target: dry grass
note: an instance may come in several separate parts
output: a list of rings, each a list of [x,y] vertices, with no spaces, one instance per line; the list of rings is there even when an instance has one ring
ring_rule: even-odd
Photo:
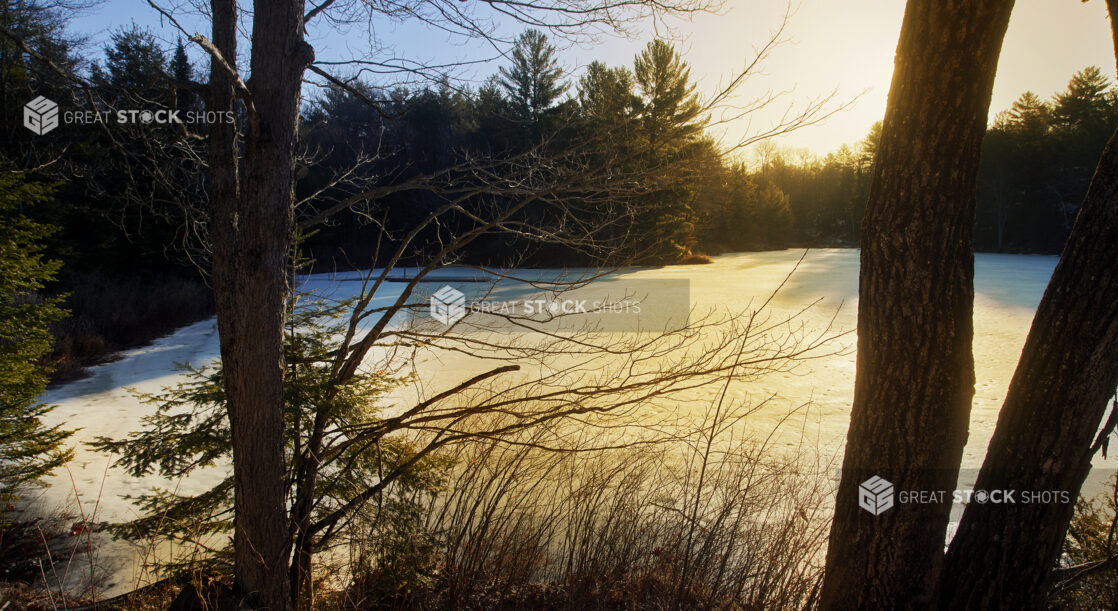
[[[782,455],[757,442],[725,434],[725,416],[692,433],[660,443],[584,452],[534,448],[536,430],[503,441],[477,440],[454,447],[453,466],[438,491],[404,498],[389,493],[351,526],[346,546],[322,555],[315,569],[318,581],[315,609],[778,609],[811,607],[819,584],[827,522],[825,501],[832,493],[828,466],[815,463],[810,452]],[[62,601],[57,588],[45,589],[38,585],[6,584],[16,609],[73,609],[96,600],[98,609],[165,609],[180,589],[165,581],[113,600],[86,597]]]
[[[335,587],[317,600],[319,608],[356,609],[639,609],[686,608],[786,609],[811,607],[819,585],[828,520],[826,501],[833,493],[829,466],[816,463],[810,450],[786,456],[770,450],[764,442],[741,439],[741,430],[727,433],[743,414],[716,415],[704,428],[662,443],[585,452],[538,448],[532,431],[514,440],[478,441],[456,448],[455,466],[441,492],[427,497],[386,501],[411,503],[420,510],[412,524],[378,524],[375,514],[353,531],[348,566],[318,567],[319,574],[354,575],[346,588]]]

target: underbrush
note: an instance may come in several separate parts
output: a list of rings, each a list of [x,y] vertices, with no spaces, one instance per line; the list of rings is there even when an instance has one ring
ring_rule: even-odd
[[[833,493],[828,466],[814,463],[804,455],[779,457],[747,444],[721,445],[701,454],[681,455],[679,446],[634,447],[586,452],[557,452],[528,446],[479,440],[457,447],[453,467],[436,491],[383,498],[349,526],[345,544],[316,557],[313,609],[360,609],[767,609],[812,608],[820,586],[828,513],[826,499]],[[174,573],[151,571],[156,584],[114,599],[85,596],[62,600],[56,588],[48,590],[30,574],[26,583],[0,585],[0,595],[21,601],[11,609],[99,609],[232,608],[230,588],[210,579],[201,562],[178,566]]]
[[[751,418],[770,402],[729,395],[730,381],[792,368],[783,351],[812,339],[752,335],[752,316],[741,333],[693,346],[686,336],[633,349],[623,392],[598,396],[618,380],[594,368],[602,360],[561,367],[543,383],[462,387],[442,401],[380,416],[378,399],[407,379],[379,369],[347,386],[334,386],[322,358],[335,334],[323,309],[307,308],[294,311],[285,384],[286,446],[294,487],[288,487],[288,499],[309,498],[305,532],[288,531],[294,551],[291,567],[300,609],[514,609],[805,608],[813,606],[820,585],[834,465],[818,464],[811,444],[771,446],[775,431],[757,438],[759,423],[776,426],[770,418]],[[180,496],[177,485],[195,466],[219,464],[231,449],[219,370],[191,370],[190,381],[141,398],[157,407],[145,420],[145,431],[121,440],[98,438],[91,446],[119,457],[117,464],[136,478],[154,471],[177,484],[137,498],[142,518],[107,528],[146,549],[142,562],[147,583],[169,579],[197,584],[180,594],[196,601],[228,591],[228,575],[233,494],[231,477],[201,492]],[[330,435],[329,461],[315,466],[319,477],[303,486],[299,461],[310,432]],[[698,348],[714,364],[678,365],[665,355],[681,354],[680,346]],[[723,389],[708,405],[683,393],[716,382]],[[566,388],[589,372],[595,372],[581,393]],[[746,349],[759,364],[736,368]]]
[[[633,609],[696,608],[781,609],[812,607],[820,584],[827,523],[826,499],[833,493],[826,468],[802,456],[780,457],[750,443],[712,444],[708,454],[700,443],[563,453],[533,448],[531,438],[518,444],[479,441],[459,449],[454,470],[439,493],[422,498],[392,500],[416,507],[410,521],[371,521],[372,529],[353,531],[347,558],[320,562],[317,575],[350,574],[348,583],[321,582],[316,608],[343,609]],[[680,449],[697,448],[690,456]]]
[[[87,557],[91,560],[92,540],[83,520],[58,511],[47,513],[34,506],[17,509],[9,504],[0,516],[0,605],[7,603],[6,610],[71,609],[92,603],[97,583],[89,583],[79,589],[62,587],[63,582],[68,584],[71,571],[84,571]]]
[[[833,485],[833,465],[817,463],[812,449],[782,453],[731,434],[721,438],[722,426],[711,426],[710,431],[649,444],[596,442],[597,448],[586,449],[585,438],[565,449],[543,446],[544,433],[535,429],[503,440],[474,439],[453,447],[439,463],[447,466],[435,485],[395,487],[364,509],[350,522],[338,544],[315,555],[313,595],[300,609],[767,609],[812,608],[820,586]],[[220,598],[230,599],[229,590],[209,578],[228,579],[227,571],[207,572],[205,558],[189,551],[181,538],[174,555],[150,571],[151,578],[194,583],[180,591],[183,602],[212,594],[206,608],[223,608]],[[118,608],[149,608],[140,602]]]
[[[1065,541],[1060,566],[1056,569],[1048,602],[1052,608],[1069,609],[1118,609],[1118,472],[1107,492],[1094,499],[1079,498]]]

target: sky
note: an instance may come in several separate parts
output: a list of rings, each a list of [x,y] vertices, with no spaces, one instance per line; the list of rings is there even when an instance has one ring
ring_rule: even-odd
[[[884,113],[904,4],[899,0],[799,0],[781,38],[786,41],[776,48],[734,99],[739,105],[772,92],[780,94],[775,103],[715,132],[727,145],[776,123],[787,110],[801,108],[814,99],[834,93],[832,105],[851,104],[821,124],[802,128],[777,140],[779,147],[822,155],[843,145],[859,142]],[[1017,0],[1003,47],[991,105],[991,115],[1010,106],[1021,93],[1032,90],[1044,99],[1063,89],[1074,72],[1093,64],[1114,76],[1115,64],[1104,0]],[[701,93],[710,95],[737,73],[783,19],[787,6],[779,0],[728,0],[719,14],[702,14],[691,20],[667,23]],[[392,54],[440,63],[457,60],[486,61],[462,69],[459,74],[467,84],[478,83],[506,62],[493,47],[470,42],[412,24],[374,24],[373,38]],[[165,40],[174,40],[178,33],[142,0],[107,0],[104,4],[71,21],[71,28],[90,37],[94,58],[112,30],[135,22]],[[633,56],[657,33],[650,26],[632,32],[629,37],[602,36],[595,42],[560,42],[560,61],[575,79],[590,61],[599,60],[611,65],[631,65]],[[339,32],[323,23],[312,29],[309,36],[319,59],[340,59],[368,49],[369,25],[352,25]],[[204,22],[185,14],[181,21],[190,30],[207,30]],[[506,35],[514,34],[520,26],[505,22],[498,25]],[[202,54],[192,49],[191,55],[201,66]]]

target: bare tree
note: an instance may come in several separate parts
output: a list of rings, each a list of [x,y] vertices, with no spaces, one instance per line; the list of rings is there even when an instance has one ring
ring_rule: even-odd
[[[371,4],[324,2],[305,12],[303,1],[256,3],[252,11],[252,33],[248,80],[242,77],[237,65],[237,30],[241,11],[233,0],[211,1],[212,40],[197,34],[190,38],[210,53],[211,110],[232,111],[237,98],[244,106],[247,122],[240,134],[232,125],[210,130],[210,238],[213,244],[213,280],[234,448],[236,589],[260,606],[275,609],[290,607],[287,573],[290,540],[283,534],[286,530],[283,441],[283,336],[286,288],[286,261],[290,247],[297,111],[304,73],[314,60],[313,48],[303,39],[307,21],[336,11],[346,17],[356,9],[368,10],[369,19],[406,14],[441,27],[473,35],[489,35],[493,30],[474,11],[452,2]],[[557,2],[490,4],[491,9],[537,26],[572,32],[592,25],[616,23],[626,18],[625,8],[655,14],[702,9],[702,3],[656,4],[640,1],[581,3],[562,0]]]

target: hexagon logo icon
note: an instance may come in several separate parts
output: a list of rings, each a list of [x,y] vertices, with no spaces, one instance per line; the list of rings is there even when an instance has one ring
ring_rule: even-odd
[[[892,483],[876,475],[859,484],[859,506],[873,515],[879,515],[894,505],[894,487]]]
[[[430,311],[433,318],[439,322],[448,326],[453,324],[465,316],[465,297],[463,293],[449,286],[444,285],[431,296],[430,303]]]
[[[56,103],[42,96],[38,96],[24,106],[24,126],[37,135],[43,135],[55,129],[59,124],[59,109]]]

